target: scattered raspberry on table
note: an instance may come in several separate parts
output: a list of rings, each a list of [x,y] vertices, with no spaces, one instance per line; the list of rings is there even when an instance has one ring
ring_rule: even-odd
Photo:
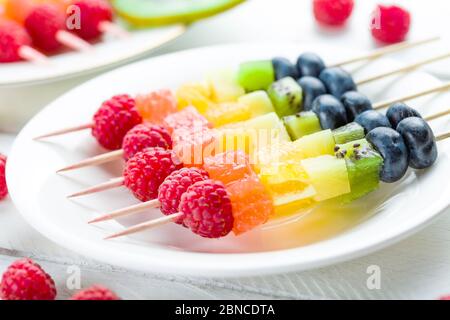
[[[5,155],[0,154],[0,200],[2,200],[7,196],[8,192],[6,181],[5,172],[6,163],[7,159]]]
[[[72,296],[71,300],[120,300],[120,299],[114,292],[107,288],[99,285],[95,285],[93,286],[88,288],[80,291],[76,293],[76,294]]]
[[[322,24],[327,25],[334,26],[338,26],[342,25],[347,21],[351,14],[353,10],[354,4],[354,0],[313,0],[313,9],[314,15],[317,21]]]
[[[0,297],[4,300],[54,300],[56,296],[56,288],[53,280],[41,267],[30,259],[26,258],[16,261],[8,267],[2,277],[0,285]]]
[[[410,13],[405,9],[401,7],[393,5],[393,6],[378,5],[374,12],[373,12],[371,24],[371,31],[374,38],[379,41],[385,43],[394,43],[404,41],[410,29],[411,20]]]

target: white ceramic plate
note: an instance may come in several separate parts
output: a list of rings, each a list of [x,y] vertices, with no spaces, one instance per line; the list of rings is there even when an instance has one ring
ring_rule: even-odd
[[[186,29],[184,25],[176,25],[166,27],[151,29],[132,31],[129,37],[122,39],[113,38],[106,36],[99,42],[94,45],[92,51],[88,52],[81,52],[69,51],[50,57],[49,64],[41,65],[24,62],[5,64],[0,64],[0,87],[19,86],[41,83],[52,82],[77,76],[85,75],[100,71],[138,59],[153,50],[175,39],[184,33]]]
[[[449,205],[450,180],[446,179],[450,171],[450,142],[439,143],[440,155],[436,164],[425,172],[410,172],[401,183],[381,186],[380,190],[348,206],[321,207],[286,221],[274,221],[241,237],[230,236],[219,240],[203,239],[174,224],[131,237],[112,241],[103,241],[103,237],[128,225],[159,215],[154,212],[116,222],[110,222],[96,226],[89,226],[85,222],[104,211],[121,207],[138,202],[123,188],[72,201],[67,200],[65,196],[80,189],[120,175],[122,163],[81,170],[61,176],[54,173],[60,167],[102,152],[87,131],[55,138],[47,142],[34,142],[32,137],[54,129],[87,122],[103,100],[117,93],[136,94],[163,87],[175,88],[186,81],[199,80],[207,72],[224,66],[234,66],[243,61],[282,55],[293,58],[303,51],[316,51],[328,61],[334,61],[357,54],[352,50],[313,44],[294,45],[271,43],[262,45],[233,45],[191,50],[154,58],[121,68],[88,82],[63,96],[45,109],[30,122],[17,138],[8,162],[7,176],[11,197],[26,220],[40,232],[57,243],[81,254],[109,263],[141,271],[208,276],[246,276],[302,270],[331,264],[364,255],[393,243],[424,227]],[[359,88],[376,101],[423,89],[439,83],[433,76],[420,72],[394,77]],[[416,99],[410,103],[426,114],[448,107],[449,94]],[[382,59],[360,68],[355,73],[355,78],[359,79],[399,65],[396,61]],[[448,119],[432,122],[436,132],[444,132]]]

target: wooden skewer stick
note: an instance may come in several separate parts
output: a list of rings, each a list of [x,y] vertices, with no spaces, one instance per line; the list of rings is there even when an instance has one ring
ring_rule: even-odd
[[[116,233],[105,238],[105,240],[119,237],[147,230],[156,227],[167,224],[174,221],[183,216],[183,213],[177,213],[172,215],[164,216],[162,217],[157,219],[142,223],[124,230],[120,232]]]
[[[148,209],[156,208],[160,206],[160,203],[158,199],[156,199],[149,201],[145,202],[125,208],[112,212],[102,215],[99,217],[88,222],[90,224],[96,223],[104,221],[112,220],[120,217],[125,216],[144,211]]]
[[[114,178],[107,182],[91,187],[81,191],[68,196],[68,198],[71,198],[78,197],[104,191],[122,186],[124,182],[124,177],[119,177],[121,178]]]
[[[329,65],[328,67],[341,67],[345,65],[361,61],[374,59],[392,53],[411,48],[425,44],[440,40],[439,35],[434,37],[428,38],[416,41],[408,41],[395,44],[387,46],[366,54]]]
[[[449,132],[439,135],[436,137],[436,141],[440,141],[444,140],[448,138],[450,138],[450,130]]]
[[[18,53],[21,58],[27,61],[28,61],[39,64],[48,64],[49,62],[47,56],[35,49],[29,46],[21,46],[19,49]]]
[[[394,103],[399,102],[407,101],[410,100],[426,95],[437,92],[442,92],[447,90],[450,89],[450,82],[447,82],[447,83],[439,85],[429,89],[417,92],[412,94],[408,94],[404,96],[387,100],[379,102],[373,105],[373,108],[376,110],[384,108],[389,106]]]
[[[59,173],[71,170],[79,169],[85,167],[103,164],[117,159],[123,158],[124,151],[121,149],[122,150],[118,150],[106,153],[90,158],[84,160],[72,165],[63,168],[58,170],[57,173]]]
[[[67,47],[77,51],[88,51],[92,50],[92,45],[76,35],[64,30],[61,30],[56,33],[56,37],[57,41]]]
[[[59,130],[48,133],[34,138],[34,140],[39,140],[50,137],[62,135],[69,133],[80,131],[87,129],[91,129],[93,127],[93,123],[88,123],[90,124],[85,124],[72,127]]]
[[[442,60],[443,60],[450,57],[450,52],[447,52],[447,53],[436,56],[413,63],[396,69],[373,76],[357,81],[356,83],[358,86],[372,82],[386,77],[400,73],[411,71],[416,69],[421,66]]]
[[[429,121],[442,117],[448,115],[450,115],[450,108],[445,111],[442,111],[429,116],[425,117],[424,120]]]
[[[110,34],[116,37],[121,38],[126,38],[130,36],[130,34],[124,29],[117,24],[106,20],[101,22],[100,23],[98,27],[100,32]]]

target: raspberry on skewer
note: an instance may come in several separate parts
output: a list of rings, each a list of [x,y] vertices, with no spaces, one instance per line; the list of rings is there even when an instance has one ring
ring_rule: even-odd
[[[44,63],[48,62],[47,57],[35,49],[31,47],[32,41],[30,37],[24,28],[16,22],[8,20],[0,19],[0,63],[4,63],[15,62],[25,60],[37,63]]]
[[[92,49],[92,46],[84,40],[66,30],[66,16],[59,6],[49,3],[35,5],[24,21],[24,26],[32,38],[34,45],[43,50],[49,52],[54,52],[65,46],[78,51],[87,51]]]
[[[119,233],[110,236],[105,239],[111,239],[144,230],[173,221],[177,221],[187,227],[194,233],[206,238],[220,238],[229,234],[232,230],[234,221],[231,202],[225,186],[220,182],[212,180],[204,180],[196,183],[188,188],[186,192],[182,195],[179,207],[179,212],[165,217],[138,225]]]
[[[109,33],[118,37],[126,37],[130,35],[123,29],[113,22],[113,17],[114,15],[112,7],[108,1],[104,0],[76,0],[68,8],[68,14],[70,15],[74,12],[73,7],[77,8],[80,15],[81,24],[79,28],[73,30],[78,36],[86,40],[93,40],[105,33]]]
[[[92,129],[92,134],[103,147],[110,150],[115,150],[121,148],[124,137],[128,131],[137,125],[142,123],[142,118],[137,111],[134,99],[128,95],[124,94],[125,95],[117,95],[104,102],[95,114],[91,123],[86,124],[71,128],[61,130],[35,138],[37,140],[66,133],[79,131],[87,129]]]
[[[173,151],[157,147],[155,148],[148,148],[138,153],[127,162],[123,172],[123,177],[117,178],[105,183],[87,189],[68,196],[70,198],[82,196],[122,186],[126,186],[134,195],[137,198],[142,201],[148,201],[157,198],[158,194],[158,189],[165,179],[168,176],[174,171],[182,168],[182,166],[176,157]]]

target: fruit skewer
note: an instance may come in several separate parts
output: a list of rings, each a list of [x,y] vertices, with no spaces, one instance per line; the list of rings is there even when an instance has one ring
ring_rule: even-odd
[[[82,131],[83,130],[95,128],[96,124],[95,121],[90,123],[74,126],[75,127],[66,128],[58,130],[45,134],[39,136],[34,139],[37,140],[62,135],[74,132]],[[386,76],[387,76],[400,72],[406,68],[404,66],[403,68],[390,71]],[[376,76],[379,80],[382,76],[382,73]],[[413,66],[417,68],[419,63],[415,63]],[[270,83],[274,80],[272,79],[273,80],[269,80],[269,84]],[[267,87],[262,88],[266,90]],[[439,58],[443,59],[443,56]],[[389,53],[390,52],[386,52],[385,54]],[[379,57],[380,55],[376,56]],[[249,90],[252,91],[254,90]]]
[[[68,15],[76,13],[80,13],[80,28],[73,29],[73,32],[86,41],[94,40],[102,35],[107,33],[120,38],[125,38],[129,36],[128,32],[115,23],[113,22],[114,14],[113,9],[109,2],[105,0],[73,0],[67,8]]]
[[[26,17],[24,25],[29,34],[33,40],[33,44],[40,49],[49,52],[54,52],[60,49],[64,46],[77,51],[90,51],[92,48],[91,44],[74,34],[66,30],[66,13],[61,7],[53,3],[46,3],[42,4],[37,4],[32,7]]]
[[[146,139],[149,143],[140,143],[140,150],[135,145],[135,131],[132,130],[126,135],[122,144],[122,149],[114,151],[90,158],[68,166],[57,171],[58,173],[82,168],[84,167],[97,165],[123,158],[126,160],[130,158],[130,152],[125,151],[131,148],[135,151],[139,151],[146,147],[159,146],[151,139]],[[370,101],[361,94],[354,92],[352,95],[348,94],[344,101],[344,106],[347,110],[347,114],[352,113],[356,115],[367,109],[372,109]],[[425,95],[450,89],[450,82],[445,84],[436,86],[432,88],[396,98],[381,102],[374,105],[373,109],[379,109],[397,102],[406,101]],[[294,133],[295,129],[295,122],[300,121],[298,116],[284,117],[286,126],[291,135],[291,137],[295,139],[300,137]],[[318,124],[319,122],[318,117],[311,114],[310,113],[308,121],[312,121],[313,116]],[[139,133],[142,140],[146,136],[142,134],[142,130],[137,130]],[[317,127],[317,129],[328,129],[321,127],[321,128]],[[307,133],[313,133],[311,130]]]
[[[339,161],[344,164],[348,180],[350,168],[353,168],[353,175],[360,177],[366,175],[362,171],[367,170],[368,161],[358,167],[357,162],[372,158],[377,160],[370,165],[375,168],[370,174],[377,174],[377,179],[390,183],[400,180],[405,174],[408,166],[417,169],[426,169],[433,165],[437,158],[437,141],[441,141],[450,137],[450,132],[439,135],[435,138],[433,132],[423,119],[416,117],[411,117],[401,121],[396,130],[389,128],[377,128],[367,134],[365,141],[367,145],[363,147],[359,143],[353,145],[352,155],[346,155],[339,149],[335,157],[327,158],[326,161]],[[179,212],[157,219],[139,224],[109,236],[105,239],[111,239],[143,231],[171,222],[183,222],[184,216],[195,214],[201,221],[205,209],[197,206],[195,200],[191,204],[190,194],[198,188],[197,183],[186,190],[186,196],[181,197]],[[357,195],[352,201],[372,191],[368,189],[365,193]],[[315,175],[325,176],[319,172],[313,170]],[[308,159],[309,164],[316,159]],[[349,156],[346,160],[341,158]],[[190,229],[196,233],[196,229]],[[306,162],[301,164],[307,166]],[[354,180],[349,182],[350,186]],[[328,199],[335,197],[331,195]],[[248,206],[252,205],[250,200]]]
[[[89,223],[104,221],[117,218],[147,210],[147,209],[156,208],[160,206],[161,202],[159,194],[158,199],[149,200],[143,203],[124,208],[102,215]],[[391,113],[390,119],[394,125],[402,120],[412,116],[421,116],[413,109],[408,107],[406,108],[397,108],[393,108]],[[424,118],[425,121],[429,121],[450,114],[450,109],[437,113]],[[349,141],[342,141],[347,143],[351,141]]]
[[[19,61],[24,60],[39,64],[49,63],[47,57],[42,53],[31,47],[32,41],[25,29],[17,23],[11,20],[7,20],[1,17],[0,18],[0,63],[18,62]]]
[[[44,51],[51,52],[58,50],[63,46],[80,51],[91,50],[91,45],[82,39],[66,30],[66,18],[65,5],[63,1],[45,0],[7,0],[5,4],[6,12],[10,17],[23,25],[31,37],[35,46]]]

